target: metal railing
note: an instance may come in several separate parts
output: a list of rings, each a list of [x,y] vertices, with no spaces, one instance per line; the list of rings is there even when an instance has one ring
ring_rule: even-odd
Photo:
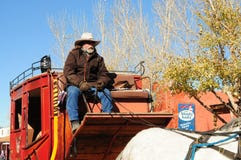
[[[10,82],[10,90],[14,87],[16,86],[27,79],[32,77],[37,74],[36,73],[40,74],[42,72],[43,66],[42,61],[44,57],[46,58],[46,56],[45,55],[41,60],[36,62],[32,63],[31,67],[26,70],[20,74],[15,78],[11,81]],[[140,74],[142,76],[144,74],[145,70],[144,64],[143,66],[144,61],[142,61],[135,66],[133,71],[109,71],[112,72],[127,73],[134,74],[132,73]],[[63,70],[63,68],[51,68],[51,64],[50,65],[50,69],[55,70]],[[51,63],[51,60],[50,61],[47,63]]]
[[[36,73],[37,71],[41,71],[39,72],[38,73],[38,74],[42,72],[42,73],[48,71],[50,68],[51,70],[51,60],[50,56],[48,56],[46,55],[42,57],[41,60],[36,62],[32,63],[31,67],[26,70],[20,74],[15,78],[11,81],[10,82],[10,90],[15,86],[24,81],[28,78],[29,78],[33,77]]]
[[[22,82],[28,78],[30,78],[34,76],[36,71],[40,70],[41,66],[40,68],[40,61],[32,63],[32,66],[20,74],[15,78],[11,81],[10,82],[10,89],[11,89],[15,86]]]

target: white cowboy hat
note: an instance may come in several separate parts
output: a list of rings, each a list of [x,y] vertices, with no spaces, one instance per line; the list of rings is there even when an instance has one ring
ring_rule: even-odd
[[[85,42],[93,42],[95,47],[96,46],[101,42],[97,40],[94,40],[92,33],[86,32],[84,32],[81,36],[81,38],[79,40],[75,41],[75,45],[80,45],[81,47],[84,43]]]

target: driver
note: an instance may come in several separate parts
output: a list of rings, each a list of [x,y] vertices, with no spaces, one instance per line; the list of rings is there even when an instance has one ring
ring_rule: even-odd
[[[107,76],[108,71],[104,62],[104,58],[100,56],[97,52],[95,47],[101,42],[94,39],[91,33],[86,32],[82,34],[80,39],[75,42],[75,47],[69,53],[65,63],[64,70],[64,75],[67,80],[67,102],[66,104],[68,113],[72,128],[72,133],[80,126],[78,111],[78,99],[80,95],[87,91],[91,91],[95,93],[101,101],[102,107],[102,112],[110,113],[113,107],[111,100],[111,95],[109,90],[105,87],[111,79]]]

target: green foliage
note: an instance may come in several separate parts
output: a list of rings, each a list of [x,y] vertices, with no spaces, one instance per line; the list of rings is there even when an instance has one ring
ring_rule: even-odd
[[[215,64],[209,59],[205,57],[201,56],[198,56],[194,58],[196,59],[186,58],[179,58],[175,60],[175,63],[170,63],[164,75],[164,78],[167,79],[171,80],[171,90],[175,93],[185,92],[192,96],[196,96],[198,93],[203,92],[214,90],[216,88],[221,88],[219,80],[216,74],[215,73],[217,68]]]
[[[200,38],[199,43],[201,48],[210,50],[213,52],[218,52],[222,58],[231,54],[231,58],[236,58],[240,56],[241,33],[241,19],[240,6],[237,4],[231,4],[231,1],[217,0],[208,1],[208,2],[204,1],[203,3],[204,9],[198,12],[198,16],[200,17]],[[224,50],[226,46],[226,53]],[[226,54],[224,56],[224,51]]]
[[[241,80],[241,69],[240,71],[241,63],[241,19],[240,6],[233,4],[229,1],[219,0],[207,1],[203,0],[203,8],[200,7],[197,14],[200,19],[200,36],[199,40],[200,52],[194,57],[185,58],[175,57],[170,61],[164,74],[163,78],[169,82],[171,82],[170,88],[174,93],[185,92],[192,96],[197,96],[199,93],[204,92],[217,90],[230,91],[235,97],[240,98]]]

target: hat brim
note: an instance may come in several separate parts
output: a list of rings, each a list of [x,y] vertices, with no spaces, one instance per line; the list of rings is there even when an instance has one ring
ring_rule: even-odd
[[[82,45],[86,43],[91,42],[95,45],[93,46],[96,46],[101,42],[99,41],[87,39],[83,39],[75,41],[75,46],[78,45],[82,46]]]

